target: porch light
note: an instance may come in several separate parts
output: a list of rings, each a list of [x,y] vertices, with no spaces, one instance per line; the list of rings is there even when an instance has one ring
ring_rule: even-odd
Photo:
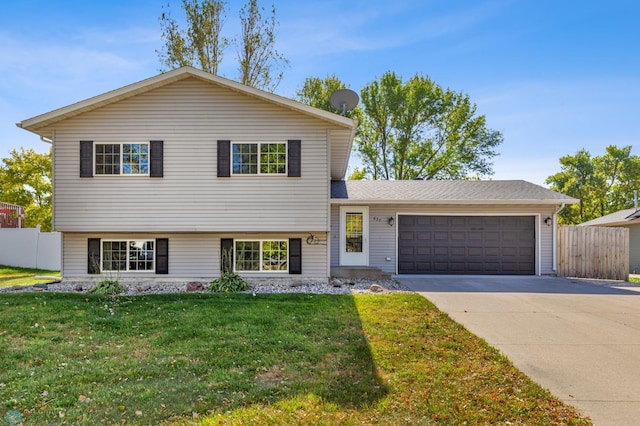
[[[550,217],[546,217],[548,218],[544,219],[544,223],[548,226],[551,226],[552,222],[552,218]]]
[[[387,221],[389,226],[393,226],[395,222],[395,219],[393,217],[389,217]]]

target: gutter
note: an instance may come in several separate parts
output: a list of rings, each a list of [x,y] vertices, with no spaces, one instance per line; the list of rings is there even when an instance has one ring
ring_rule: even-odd
[[[405,199],[374,199],[336,198],[331,198],[331,204],[342,205],[390,205],[394,206],[401,205],[515,205],[547,205],[552,204],[556,205],[560,200],[546,199],[532,199],[528,200],[522,199],[514,199],[510,200],[506,199],[489,199],[483,200],[459,199],[453,200],[441,199],[437,200]],[[567,202],[562,202],[563,207]]]

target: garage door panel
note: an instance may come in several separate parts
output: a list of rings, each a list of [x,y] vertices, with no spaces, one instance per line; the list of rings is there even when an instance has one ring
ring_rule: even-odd
[[[493,242],[500,241],[501,234],[499,231],[489,232],[491,231],[486,231],[484,234],[484,240],[488,242],[495,241]]]
[[[508,256],[512,257],[517,256],[519,256],[518,249],[517,247],[503,247],[501,251],[501,256],[503,257]]]
[[[500,254],[500,248],[498,247],[485,247],[484,250],[484,255],[487,257],[498,257]]]
[[[417,251],[418,256],[432,256],[433,254],[433,248],[431,247],[426,247],[420,246],[422,247],[417,247],[416,251]]]
[[[449,256],[462,257],[463,257],[466,255],[466,251],[467,252],[465,247],[451,247],[449,250]]]
[[[398,234],[398,273],[439,274],[535,274],[535,221],[533,216],[440,216],[400,215]]]
[[[437,231],[433,232],[433,240],[438,241],[449,241],[449,233],[447,232],[440,231]]]
[[[483,241],[483,233],[479,231],[471,231],[467,233],[467,241]]]
[[[432,252],[434,257],[441,257],[448,258],[449,256],[449,247],[435,246],[433,247],[432,248]]]
[[[506,231],[502,233],[502,241],[506,243],[512,243],[518,241],[519,241],[519,237],[517,233],[514,231]]]
[[[432,216],[429,223],[435,226],[449,226],[449,217],[441,216]],[[425,224],[427,224],[428,223],[426,218],[430,216],[424,216]]]
[[[452,231],[450,234],[450,241],[466,241],[466,232],[464,231]]]
[[[399,231],[398,237],[400,241],[413,241],[415,236],[415,233],[413,232],[405,232],[401,231],[400,233]]]
[[[398,251],[400,256],[402,257],[413,256],[415,253],[415,248],[410,246],[401,246]]]

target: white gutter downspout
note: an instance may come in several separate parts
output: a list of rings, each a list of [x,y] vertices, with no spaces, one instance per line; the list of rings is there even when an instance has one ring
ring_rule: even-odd
[[[552,250],[553,254],[552,255],[553,260],[552,271],[557,274],[557,216],[560,211],[564,209],[566,203],[562,203],[560,207],[554,212],[553,217],[553,221]]]
[[[47,138],[44,136],[40,135],[40,139],[41,141],[49,144],[53,144],[53,141],[52,140]]]

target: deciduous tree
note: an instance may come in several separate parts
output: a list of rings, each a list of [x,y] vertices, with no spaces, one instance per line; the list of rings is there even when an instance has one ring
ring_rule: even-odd
[[[278,23],[275,17],[276,13],[275,5],[272,5],[270,17],[263,18],[262,14],[266,10],[258,6],[257,0],[249,0],[247,4],[240,10],[241,36],[237,44],[240,81],[246,85],[273,92],[283,78],[283,69],[288,65],[288,61],[275,47],[276,30]]]
[[[51,153],[46,154],[38,153],[30,149],[21,148],[20,150],[12,150],[9,157],[2,159],[0,166],[0,201],[24,206],[27,217],[25,221],[25,227],[34,227],[39,224],[44,232],[51,231],[52,226],[51,193],[52,188],[51,179]]]
[[[504,140],[500,132],[487,128],[485,115],[477,115],[476,105],[472,103],[467,95],[443,88],[425,76],[416,75],[404,83],[395,73],[388,71],[381,78],[366,85],[361,91],[362,107],[354,110],[351,115],[360,121],[355,140],[356,148],[362,162],[358,177],[364,175],[371,179],[464,179],[484,176],[493,174],[491,159],[497,155],[495,148]],[[329,92],[345,86],[334,76],[330,76],[323,81],[313,78],[307,79],[302,89],[298,91],[298,100],[331,111],[336,110],[328,104]]]
[[[186,31],[180,29],[177,23],[170,15],[169,5],[160,17],[160,23],[164,45],[161,51],[157,52],[163,65],[170,69],[186,66],[193,66],[213,74],[218,74],[218,67],[223,58],[224,50],[229,45],[229,40],[222,35],[222,29],[225,19],[226,2],[214,0],[182,0],[182,6],[185,13],[188,27]]]
[[[566,224],[578,224],[624,209],[632,207],[633,201],[633,190],[640,186],[640,156],[631,155],[631,146],[619,148],[613,145],[606,147],[605,155],[594,157],[585,149],[580,150],[574,155],[567,155],[560,158],[561,171],[547,178],[546,182],[552,189],[581,200],[577,205],[568,205],[559,214],[560,222]]]

